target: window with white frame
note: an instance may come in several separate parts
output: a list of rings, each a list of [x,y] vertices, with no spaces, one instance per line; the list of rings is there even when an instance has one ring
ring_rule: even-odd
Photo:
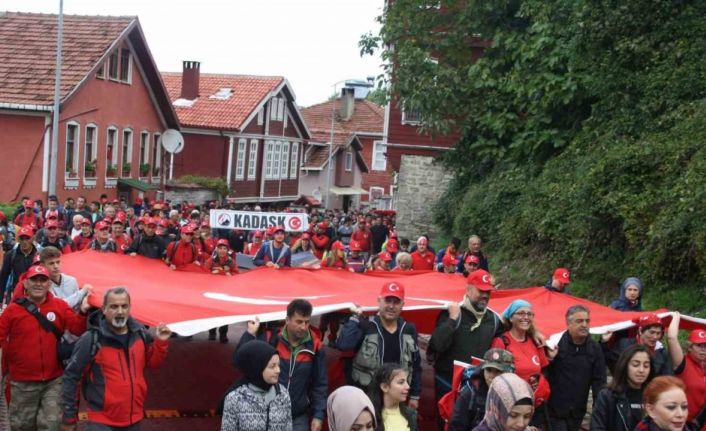
[[[272,179],[278,179],[280,174],[280,161],[281,149],[282,145],[280,141],[275,141],[273,149],[273,170]]]
[[[161,151],[161,135],[156,133],[154,135],[154,141],[152,149],[152,162],[151,166],[152,170],[152,176],[159,176],[159,171],[161,167],[161,160],[162,156]]]
[[[121,167],[121,172],[128,176],[132,173],[132,167],[131,163],[132,159],[132,145],[133,133],[131,129],[123,129],[122,136]]]
[[[411,109],[403,107],[402,112],[402,121],[401,119],[402,124],[413,125],[417,125],[421,123],[421,115],[419,109]]]
[[[371,186],[369,189],[369,200],[372,201],[382,198],[384,194],[384,188],[382,187]]]
[[[149,154],[150,156],[149,147],[149,132],[143,131],[140,136],[140,168],[141,174],[143,171],[143,167],[149,164]],[[149,166],[146,167],[149,168]]]
[[[270,115],[270,120],[273,121],[277,119],[277,110],[278,102],[279,98],[274,97],[270,99],[269,107]]]
[[[66,144],[65,155],[66,167],[65,171],[68,173],[77,174],[78,170],[79,151],[78,147],[79,143],[79,123],[72,122],[67,124],[66,135]]]
[[[241,137],[238,142],[237,152],[236,169],[236,180],[243,180],[244,178],[245,161],[246,151],[247,139]]]
[[[271,99],[270,104],[270,120],[277,121],[283,121],[284,117],[285,100],[281,97],[276,97]]]
[[[94,172],[91,176],[95,175],[96,166],[97,150],[97,128],[95,125],[91,124],[86,126],[85,134],[84,151],[84,157],[85,161],[84,166],[86,168],[93,168],[91,169],[86,169]]]
[[[372,168],[373,170],[384,171],[386,170],[386,152],[387,146],[381,141],[374,141],[373,148],[373,155]]]
[[[353,154],[350,150],[345,153],[345,171],[349,172],[352,171],[353,161]]]
[[[256,180],[256,174],[258,155],[258,140],[252,139],[250,142],[249,156],[248,161],[248,167],[247,180]]]
[[[115,177],[117,169],[118,153],[117,141],[118,137],[118,130],[112,126],[107,129],[106,150],[106,173],[108,177]]]
[[[118,79],[119,69],[119,54],[117,49],[110,54],[108,62],[108,75],[109,79],[116,80]]]
[[[131,83],[131,58],[130,51],[123,47],[120,51],[120,69],[119,78],[121,82],[126,83]]]
[[[282,143],[282,150],[280,178],[285,179],[288,177],[289,163],[289,156],[290,142],[286,141]]]
[[[289,177],[293,179],[297,178],[297,173],[299,154],[299,142],[292,142],[292,151],[290,163],[290,173]]]
[[[266,141],[265,146],[265,179],[272,179],[273,175],[272,173],[273,163],[273,148],[274,144],[273,141]]]
[[[264,106],[258,110],[257,119],[257,125],[263,125],[264,121]]]

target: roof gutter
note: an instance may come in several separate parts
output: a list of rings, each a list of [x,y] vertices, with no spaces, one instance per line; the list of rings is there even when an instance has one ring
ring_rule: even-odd
[[[24,104],[12,103],[4,102],[0,102],[0,109],[22,110],[29,111],[33,111],[52,112],[52,106],[46,105]]]

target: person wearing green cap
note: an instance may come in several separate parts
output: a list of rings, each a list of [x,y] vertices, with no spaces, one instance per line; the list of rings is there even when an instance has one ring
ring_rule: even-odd
[[[503,349],[494,348],[488,350],[484,356],[482,365],[473,371],[469,379],[462,384],[461,389],[454,405],[452,416],[448,424],[448,431],[469,431],[476,427],[483,419],[485,415],[485,407],[489,386],[496,377],[504,373],[513,373],[515,369],[513,354]]]

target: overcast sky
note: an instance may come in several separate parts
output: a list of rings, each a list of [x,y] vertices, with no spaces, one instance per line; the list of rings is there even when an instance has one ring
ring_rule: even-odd
[[[361,58],[357,44],[361,34],[371,31],[377,32],[379,27],[374,18],[381,13],[384,0],[64,0],[64,14],[115,15],[134,15],[138,16],[157,66],[163,71],[181,71],[183,59],[200,61],[202,73],[224,73],[286,76],[293,88],[299,105],[306,106],[325,101],[332,92],[335,82],[348,79],[360,79],[381,74],[380,59],[368,56]],[[0,6],[2,10],[31,12],[58,13],[60,0],[3,0]]]

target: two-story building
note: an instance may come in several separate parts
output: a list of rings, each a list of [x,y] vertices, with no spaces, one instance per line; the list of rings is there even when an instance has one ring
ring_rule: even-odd
[[[230,189],[230,199],[237,203],[272,203],[293,201],[299,197],[299,166],[310,134],[295,102],[295,94],[285,77],[200,73],[200,62],[184,61],[182,73],[163,72],[162,76],[181,124],[184,138],[184,150],[174,156],[173,176],[192,175],[225,178]]]
[[[165,129],[179,127],[177,118],[148,47],[138,17],[82,16],[64,15],[57,159],[57,194],[59,198],[82,195],[91,200],[97,200],[101,193],[116,199],[119,194],[131,198],[154,192],[162,171],[161,135]],[[50,153],[58,16],[45,14],[0,12],[0,169],[4,185],[0,189],[0,201],[14,201],[25,195],[36,199],[49,191]]]
[[[365,207],[388,208],[393,180],[392,169],[387,165],[383,142],[383,132],[384,118],[383,108],[365,98],[363,94],[358,97],[353,87],[342,88],[342,95],[335,99],[305,108],[301,110],[313,136],[304,158],[300,182],[300,189],[303,194],[313,195],[318,199],[330,199],[329,208],[347,208],[352,205]],[[329,153],[331,157],[331,178],[329,179]],[[333,145],[329,145],[333,134]]]

